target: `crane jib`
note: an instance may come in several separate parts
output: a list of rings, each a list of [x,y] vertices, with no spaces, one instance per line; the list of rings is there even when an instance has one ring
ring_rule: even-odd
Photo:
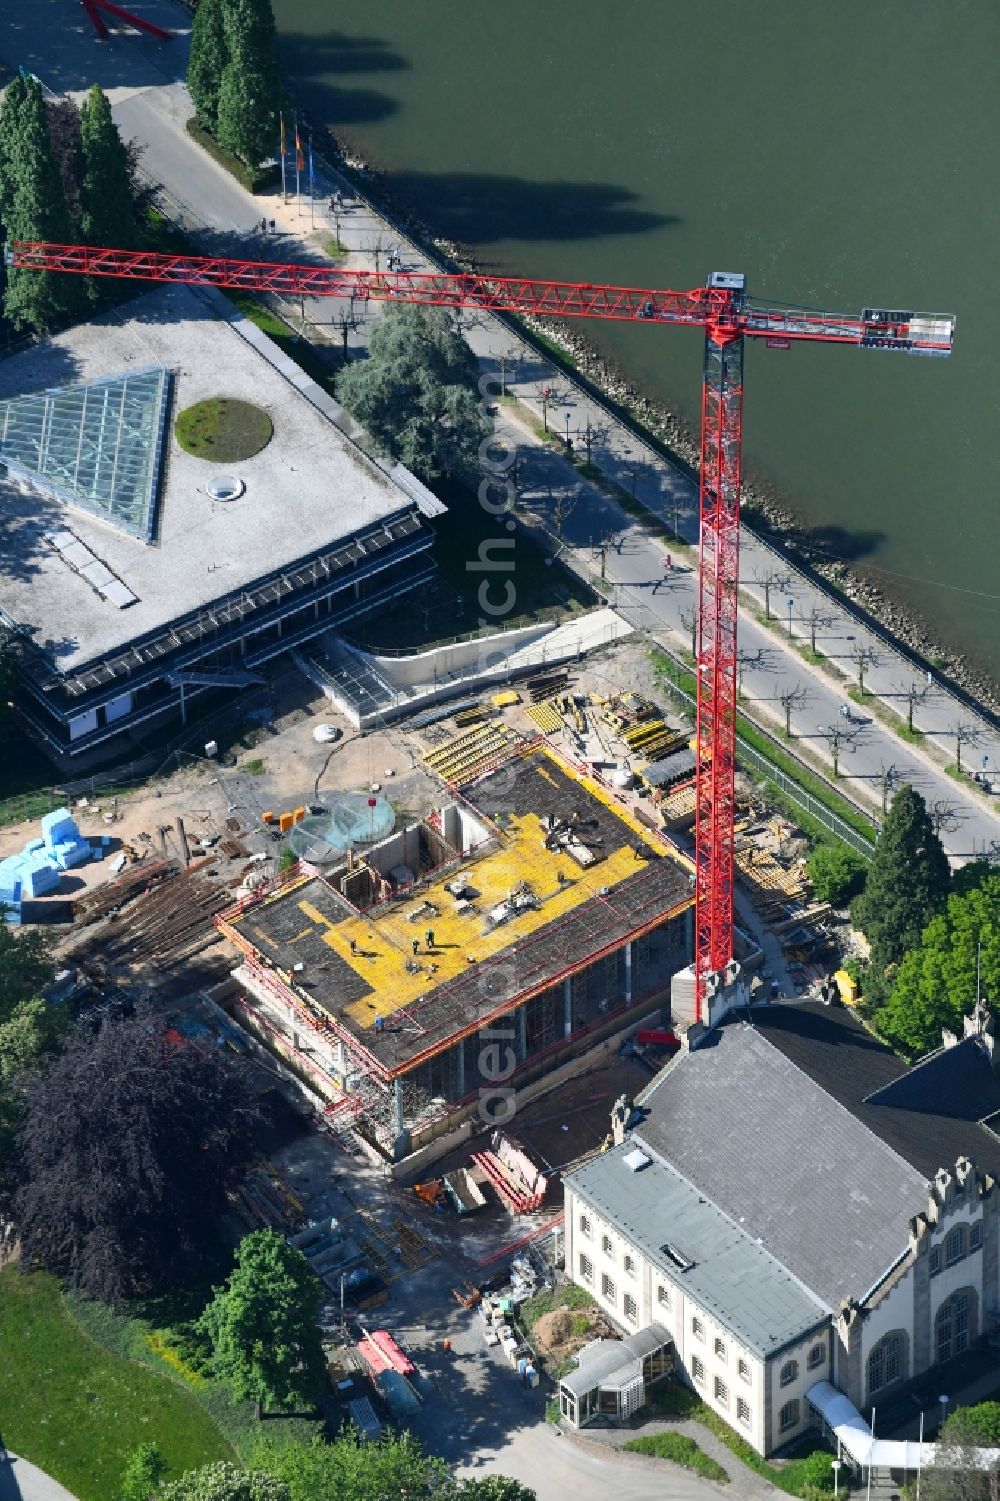
[[[350,271],[324,267],[17,241],[5,249],[6,264],[19,268],[170,283],[183,283],[300,296],[339,297],[544,316],[639,321],[700,328],[704,331],[697,637],[695,920],[694,929],[695,1020],[713,1024],[740,996],[739,966],[733,957],[737,643],[744,340],[762,338],[768,347],[788,349],[796,342],[816,342],[940,357],[951,353],[956,320],[946,315],[870,306],[858,314],[842,314],[749,298],[742,273],[712,272],[704,287],[680,291],[479,276],[466,273]]]

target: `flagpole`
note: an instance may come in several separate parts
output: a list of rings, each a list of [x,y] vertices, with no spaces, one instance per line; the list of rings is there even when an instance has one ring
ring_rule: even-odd
[[[309,183],[311,228],[314,228],[314,213],[315,195],[314,172],[313,145],[313,132],[310,128],[309,145]]]
[[[299,130],[296,111],[294,119],[296,170],[296,197],[298,213],[301,214],[300,177],[301,171],[301,155]]]
[[[281,179],[283,204],[287,204],[286,167],[286,138],[283,111],[279,115],[280,126],[279,135],[279,149],[281,165]]]

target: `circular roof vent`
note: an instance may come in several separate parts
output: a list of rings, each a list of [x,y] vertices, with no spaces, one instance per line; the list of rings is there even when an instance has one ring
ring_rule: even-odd
[[[245,490],[245,483],[237,477],[232,475],[217,475],[206,485],[206,492],[211,499],[218,501],[233,501],[241,496]]]

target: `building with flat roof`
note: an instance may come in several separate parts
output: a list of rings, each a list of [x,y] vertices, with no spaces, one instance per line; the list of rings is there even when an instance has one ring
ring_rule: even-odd
[[[895,1409],[911,1415],[910,1392],[954,1390],[948,1364],[996,1333],[1000,1322],[1000,1198],[996,1184],[1000,1088],[994,1063],[992,1024],[981,1010],[969,1021],[965,1034],[909,1069],[842,1009],[798,1003],[756,1007],[691,1041],[636,1102],[632,1129],[621,1145],[574,1170],[566,1179],[566,1267],[627,1333],[655,1318],[671,1333],[674,1366],[708,1403],[764,1454],[783,1447],[820,1422],[831,1385],[858,1411],[876,1408],[887,1426]]]
[[[243,1016],[294,1041],[298,1064],[341,1117],[364,1121],[387,1154],[398,1158],[484,1106],[498,1125],[508,1119],[518,1087],[668,1000],[670,976],[688,960],[693,889],[691,865],[623,806],[609,790],[543,745],[521,744],[459,787],[444,788],[436,811],[322,871],[303,863],[290,879],[219,916],[219,927],[246,957],[235,974],[244,991]]]
[[[245,687],[269,658],[411,591],[430,576],[431,517],[445,508],[399,467],[389,473],[369,458],[343,430],[341,410],[220,294],[178,286],[163,288],[0,362],[0,620],[21,642],[19,706],[35,731],[56,751],[76,755],[167,710],[183,717],[188,699],[210,687]],[[173,416],[198,401],[217,396],[246,400],[267,412],[274,436],[256,456],[234,464],[211,464],[182,450],[173,435]]]

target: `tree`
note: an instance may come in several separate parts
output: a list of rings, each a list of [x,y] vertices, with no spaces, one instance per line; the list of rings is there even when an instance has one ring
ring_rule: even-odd
[[[878,840],[863,895],[856,901],[853,916],[870,944],[873,970],[878,971],[898,963],[907,950],[916,945],[927,922],[941,908],[949,888],[949,865],[939,838],[934,830],[923,797],[906,783],[894,797]]]
[[[59,1030],[60,1019],[39,997],[38,992],[51,979],[54,968],[47,939],[37,931],[17,933],[0,916],[0,1169],[5,1165],[23,1115],[26,1080],[52,1046]]]
[[[224,15],[225,0],[201,0],[196,10],[192,30],[186,81],[199,122],[213,134],[217,124],[220,83],[228,55],[226,43]]]
[[[303,1255],[269,1229],[245,1235],[236,1253],[236,1265],[225,1286],[218,1289],[198,1322],[198,1329],[212,1340],[215,1372],[229,1383],[236,1398],[256,1401],[259,1418],[264,1407],[284,1408],[315,1399],[323,1369],[321,1338],[315,1319],[322,1288]]]
[[[14,203],[16,147],[20,133],[22,112],[27,94],[27,86],[24,78],[17,74],[6,86],[0,108],[0,221],[9,222]]]
[[[129,248],[137,243],[138,238],[128,153],[112,117],[108,98],[96,83],[86,97],[80,110],[80,136],[82,165],[81,188],[81,233],[84,241],[95,245]]]
[[[536,1501],[536,1493],[513,1478],[500,1475],[488,1475],[482,1477],[463,1480],[458,1483],[457,1490],[458,1501]]]
[[[189,1471],[179,1479],[162,1488],[157,1495],[156,1501],[290,1501],[289,1492],[282,1482],[261,1471],[246,1471],[226,1460],[199,1469]]]
[[[52,1068],[28,1087],[26,1119],[19,1135],[21,1180],[14,1199],[14,1218],[21,1237],[25,1264],[44,1266],[90,1296],[112,1304],[183,1281],[201,1266],[215,1215],[223,1208],[225,1178],[251,1154],[256,1113],[245,1071],[224,1056],[169,1041],[159,1017],[144,1006],[127,1017],[105,1017],[95,1025],[77,1024]]]
[[[308,1444],[292,1439],[259,1438],[250,1460],[254,1466],[280,1479],[287,1488],[290,1501],[372,1501],[373,1497],[398,1497],[405,1501],[433,1501],[436,1497],[449,1496],[449,1471],[442,1458],[424,1453],[419,1441],[409,1434],[385,1434],[378,1443],[365,1443],[353,1430],[345,1428],[332,1444],[317,1438]]]
[[[129,1453],[124,1466],[120,1486],[120,1501],[150,1501],[164,1472],[165,1463],[156,1443],[150,1442],[140,1445]]]
[[[839,842],[833,843],[820,843],[811,852],[808,861],[808,873],[818,901],[841,905],[859,894],[864,885],[867,868],[866,862],[850,847]]]
[[[944,909],[930,920],[916,945],[901,959],[888,1000],[877,1015],[877,1030],[891,1045],[910,1056],[920,1055],[940,1045],[942,1027],[962,1035],[962,1018],[969,1012],[978,994],[1000,1005],[1000,872],[987,873],[979,886],[949,896]]]
[[[278,111],[282,96],[281,71],[275,24],[269,0],[227,0],[223,10],[226,54],[226,61],[220,77],[215,132],[220,144],[237,155],[253,169],[275,152],[278,132]]]
[[[996,1501],[1000,1491],[1000,1465],[995,1463],[980,1469],[975,1449],[1000,1447],[1000,1403],[984,1402],[967,1408],[957,1408],[947,1419],[939,1437],[935,1461],[922,1472],[922,1492],[928,1501]]]
[[[74,226],[80,223],[80,197],[82,174],[80,110],[70,96],[45,101],[49,138],[54,158],[58,166],[70,221]]]
[[[9,123],[11,132],[0,155],[4,183],[0,191],[1,216],[10,239],[67,243],[71,238],[71,228],[60,173],[50,144],[46,108],[39,82],[31,78],[25,81],[23,97],[18,90]],[[63,321],[81,306],[81,294],[76,278],[58,273],[41,273],[21,268],[8,268],[4,302],[4,314],[17,329],[47,330]]]
[[[785,738],[792,738],[791,719],[793,711],[804,706],[809,697],[808,689],[803,685],[797,684],[787,684],[783,689],[779,689],[778,698],[784,711],[785,719]]]
[[[342,372],[336,385],[339,398],[378,443],[426,479],[446,475],[472,475],[477,468],[480,445],[491,432],[474,390],[478,369],[474,356],[443,310],[398,305],[389,309],[372,331],[368,356]]]

